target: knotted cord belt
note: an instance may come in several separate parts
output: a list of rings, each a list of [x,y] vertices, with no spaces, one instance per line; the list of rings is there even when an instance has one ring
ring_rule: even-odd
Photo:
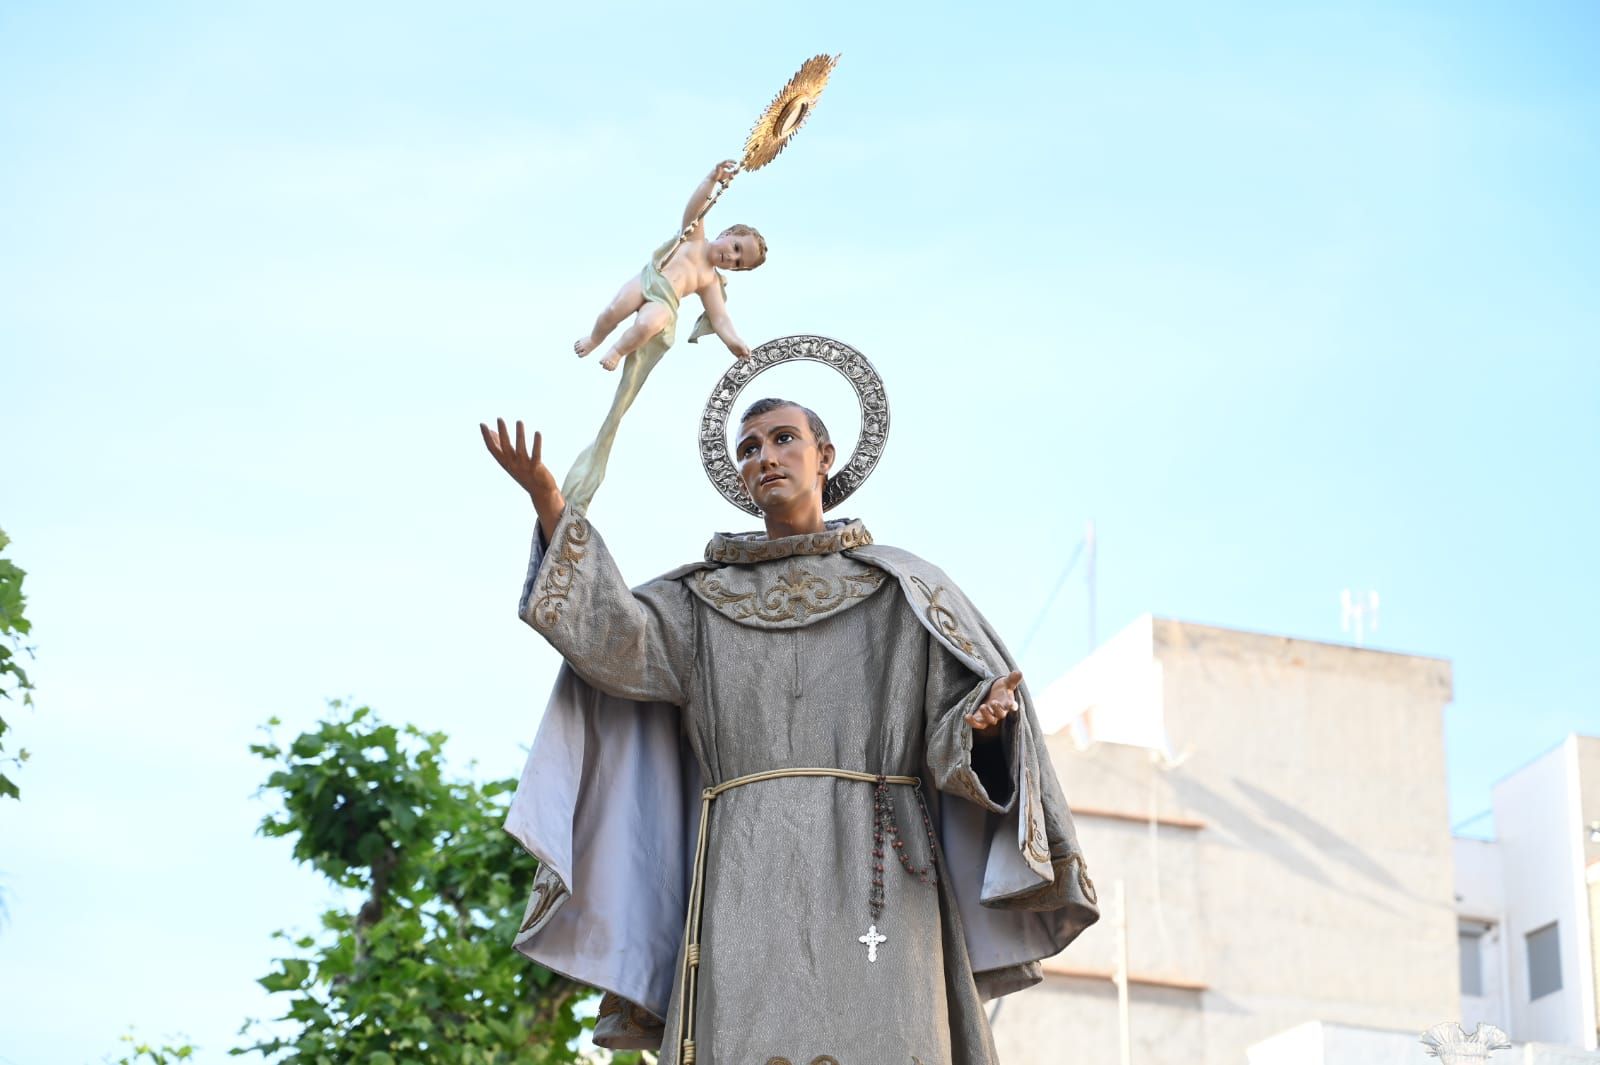
[[[699,832],[680,965],[680,985],[682,989],[678,1011],[677,1038],[679,1046],[679,1065],[695,1065],[694,1025],[697,977],[700,961],[700,936],[710,807],[713,801],[723,793],[748,784],[775,779],[798,777],[830,777],[869,783],[887,783],[920,787],[920,778],[909,776],[881,775],[831,768],[786,768],[741,776],[703,790]]]

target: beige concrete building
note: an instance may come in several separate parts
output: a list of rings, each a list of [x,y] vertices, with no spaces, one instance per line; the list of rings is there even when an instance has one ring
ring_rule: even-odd
[[[1416,1036],[1432,1025],[1461,1018],[1459,926],[1446,795],[1443,712],[1451,697],[1451,667],[1444,661],[1144,617],[1039,695],[1052,755],[1073,810],[1106,917],[1048,967],[1045,985],[1001,1004],[994,1023],[1002,1060],[1015,1065],[1114,1064],[1120,1060],[1116,884],[1125,891],[1131,1060],[1139,1065],[1218,1065],[1427,1061]],[[1306,1057],[1305,1045],[1336,1036],[1355,1047],[1386,1038],[1392,1057]],[[1323,1022],[1318,1035],[1288,1035],[1308,1022]]]

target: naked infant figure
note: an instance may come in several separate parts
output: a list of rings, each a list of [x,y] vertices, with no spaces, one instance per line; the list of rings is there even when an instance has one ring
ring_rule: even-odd
[[[713,198],[713,185],[727,186],[739,170],[739,163],[729,160],[720,163],[696,188],[682,220],[682,242],[673,250],[677,237],[658,248],[640,274],[626,282],[597,318],[591,332],[574,343],[574,350],[581,358],[596,350],[624,319],[635,314],[635,320],[612,345],[600,364],[607,370],[615,370],[623,359],[644,349],[652,363],[673,343],[679,301],[691,292],[699,296],[705,312],[690,341],[708,331],[714,332],[737,358],[749,358],[750,348],[737,334],[727,312],[720,269],[751,270],[765,262],[767,248],[764,239],[752,226],[732,225],[710,241],[706,239],[703,213]]]

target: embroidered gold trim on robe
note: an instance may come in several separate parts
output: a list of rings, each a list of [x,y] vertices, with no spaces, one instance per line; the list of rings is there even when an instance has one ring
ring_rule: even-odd
[[[744,574],[721,574],[714,571],[701,571],[694,575],[697,590],[703,599],[723,614],[736,621],[756,619],[764,622],[804,621],[809,617],[831,613],[851,601],[865,598],[878,589],[886,576],[881,570],[867,569],[834,577],[820,575],[793,562],[762,587],[743,589],[734,586]]]
[[[648,1041],[659,1046],[665,1033],[663,1022],[644,1008],[612,992],[604,992],[599,1004],[593,1038],[597,1045],[612,1047],[621,1042],[627,1045]]]
[[[931,587],[919,577],[911,576],[910,581],[926,599],[925,608],[927,618],[939,632],[969,655],[975,654],[975,645],[961,630],[956,615],[940,604],[938,600],[944,591],[943,587]]]
[[[1025,845],[1027,857],[1042,866],[1050,865],[1051,857],[1044,818],[1042,802],[1038,798],[1040,791],[1034,765],[1029,764],[1023,771],[1027,791],[1024,797],[1026,801],[1025,814],[1027,821],[1027,829]]]
[[[1097,891],[1087,872],[1086,860],[1081,853],[1073,853],[1064,859],[1056,859],[1057,875],[1062,875],[1075,864],[1077,868],[1077,878],[1080,889],[1091,905],[1097,905]]]
[[[532,612],[534,621],[542,628],[553,628],[559,621],[569,601],[570,593],[576,578],[578,565],[586,555],[590,531],[590,527],[580,508],[566,522],[561,541],[545,564],[539,586],[540,598],[535,602]]]
[[[566,898],[569,894],[565,886],[548,866],[542,864],[535,875],[527,913],[518,931],[525,934],[536,926],[553,912],[557,904]]]

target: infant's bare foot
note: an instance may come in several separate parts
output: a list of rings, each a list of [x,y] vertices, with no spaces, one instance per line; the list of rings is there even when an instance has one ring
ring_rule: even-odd
[[[614,371],[618,366],[623,356],[614,350],[601,361],[600,365],[607,371]]]
[[[576,341],[573,346],[574,351],[579,358],[584,357],[590,353],[598,346],[598,342],[591,336],[586,336]]]

